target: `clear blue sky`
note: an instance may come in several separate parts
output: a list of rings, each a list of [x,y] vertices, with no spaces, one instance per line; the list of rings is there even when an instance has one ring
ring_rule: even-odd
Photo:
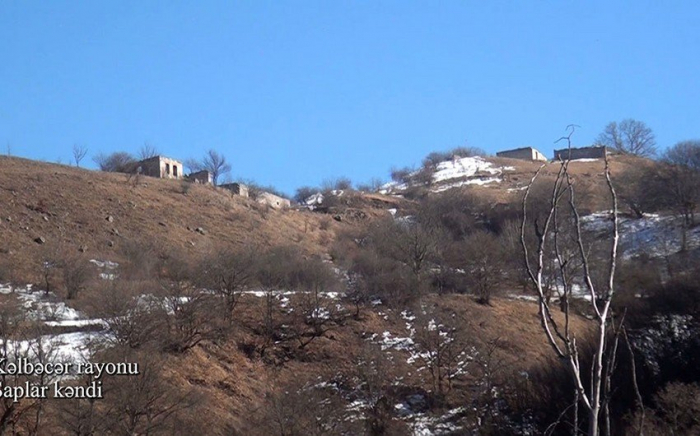
[[[427,152],[468,144],[491,151],[533,144],[550,156],[554,142],[571,122],[581,126],[573,141],[579,145],[591,143],[607,122],[631,117],[645,122],[655,131],[660,147],[700,135],[700,2],[618,1],[307,1],[185,2],[163,1],[3,1],[0,5],[0,141],[3,153],[9,143],[14,155],[68,163],[74,142],[86,144],[91,154],[121,150],[135,152],[146,140],[163,154],[182,159],[199,156],[210,147],[221,151],[232,161],[234,178],[254,179],[292,193],[296,187],[343,175],[357,181],[388,177],[389,167],[416,164]]]

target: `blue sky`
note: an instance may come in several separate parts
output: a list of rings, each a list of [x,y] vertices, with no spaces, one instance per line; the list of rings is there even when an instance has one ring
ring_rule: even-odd
[[[92,154],[122,150],[136,152],[146,140],[163,154],[183,159],[202,155],[209,147],[221,151],[233,162],[232,178],[252,179],[292,193],[297,186],[318,184],[325,179],[344,176],[360,182],[376,177],[387,179],[390,168],[417,164],[428,152],[469,144],[492,152],[531,144],[549,155],[568,123],[581,125],[573,140],[578,145],[590,144],[608,122],[633,117],[652,127],[662,148],[700,135],[700,2],[542,1],[253,1],[242,2],[104,1],[5,1],[0,4],[0,143],[19,156],[69,163],[73,143],[85,144]]]

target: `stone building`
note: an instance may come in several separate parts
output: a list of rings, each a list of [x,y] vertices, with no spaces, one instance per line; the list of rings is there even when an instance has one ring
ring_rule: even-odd
[[[589,159],[602,159],[610,154],[610,150],[604,146],[589,146],[591,147],[569,148],[554,151],[554,160],[566,160]]]
[[[210,185],[213,184],[213,176],[210,172],[206,170],[202,170],[194,173],[189,174],[187,177],[190,181],[197,183]]]
[[[220,188],[226,189],[230,191],[234,194],[244,197],[249,197],[249,191],[247,185],[240,183],[229,183],[225,184],[219,185]]]
[[[525,147],[521,148],[497,152],[497,156],[500,157],[516,159],[534,161],[547,161],[546,156],[534,148],[532,147]]]
[[[169,158],[161,156],[156,156],[151,158],[140,161],[138,165],[141,173],[148,176],[169,179],[181,179],[184,177],[183,170],[183,166],[182,162]]]
[[[286,199],[270,193],[266,192],[260,192],[255,199],[258,203],[267,204],[273,208],[278,209],[287,208],[291,206],[290,200]]]

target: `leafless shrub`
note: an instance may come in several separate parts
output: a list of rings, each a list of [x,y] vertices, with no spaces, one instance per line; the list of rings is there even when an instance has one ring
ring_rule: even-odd
[[[151,353],[134,353],[128,350],[117,349],[110,352],[110,361],[122,361],[137,362],[139,374],[125,377],[115,376],[107,377],[104,384],[106,406],[103,410],[106,430],[111,434],[127,436],[137,434],[183,434],[175,427],[177,415],[193,407],[199,400],[192,390],[176,388],[167,381],[163,375],[163,361],[159,355]]]
[[[120,347],[127,347],[136,349],[145,347],[157,341],[161,333],[163,315],[161,302],[148,293],[153,284],[128,281],[118,278],[114,280],[103,282],[97,289],[97,295],[94,301],[92,311],[106,323],[110,336],[115,344]]]
[[[74,161],[77,167],[80,167],[80,163],[84,158],[87,155],[88,151],[87,147],[84,145],[77,143],[73,145],[72,152]]]
[[[328,331],[343,321],[344,317],[344,312],[333,299],[328,297],[328,292],[338,292],[339,284],[334,272],[324,263],[317,259],[297,261],[292,268],[288,284],[290,289],[295,290],[296,294],[292,298],[292,305],[290,330],[298,345],[298,349],[303,349],[315,339],[322,336]]]
[[[147,141],[140,147],[138,155],[139,160],[144,160],[149,159],[155,157],[159,155],[158,149]]]
[[[156,270],[157,253],[155,247],[150,243],[145,241],[125,240],[120,245],[119,249],[124,261],[120,266],[119,272],[121,277],[130,280],[145,280],[153,278]]]
[[[377,192],[385,184],[382,180],[378,178],[373,178],[367,182],[363,183],[356,184],[356,190],[364,192]]]
[[[400,183],[408,183],[410,179],[410,175],[415,171],[408,167],[402,168],[392,168],[390,172],[391,179],[395,182]]]
[[[195,285],[197,272],[189,261],[178,254],[172,254],[164,259],[159,269],[160,291],[155,295],[162,300],[160,308],[155,310],[160,316],[162,348],[167,351],[178,353],[182,353],[196,346],[204,340],[218,338],[221,333],[221,327],[218,323],[218,317],[212,317],[217,307],[216,302],[211,294],[204,292]]]
[[[652,415],[643,420],[636,416],[632,417],[633,427],[635,433],[653,436],[691,434],[698,434],[700,430],[700,394],[700,386],[696,383],[691,384],[677,383],[668,383],[656,396],[655,400],[656,406],[652,411]],[[637,416],[642,412],[638,411]]]
[[[404,423],[394,417],[393,399],[391,393],[392,378],[390,374],[392,363],[387,359],[387,355],[375,346],[366,343],[354,361],[354,366],[351,374],[354,385],[358,387],[353,394],[360,403],[365,405],[365,409],[360,413],[364,420],[364,433],[370,435],[394,435],[407,434],[408,430]]]
[[[264,295],[261,310],[261,323],[258,329],[261,339],[257,347],[260,356],[264,357],[267,349],[273,344],[275,340],[282,339],[281,332],[281,322],[279,310],[278,293],[289,282],[290,268],[294,263],[298,255],[297,251],[292,247],[278,246],[270,249],[263,253],[256,272],[256,282]]]
[[[476,350],[472,338],[473,332],[469,331],[467,324],[458,314],[453,313],[444,315],[435,310],[430,310],[424,313],[418,310],[414,324],[416,331],[414,339],[418,349],[416,360],[420,361],[430,379],[430,389],[437,395],[439,402],[443,399],[445,394],[452,389],[454,381],[461,376],[467,374],[467,370],[472,364]]]
[[[483,149],[478,147],[470,146],[460,146],[462,147],[456,147],[449,152],[454,156],[461,157],[468,157],[480,156],[485,157],[490,155]]]
[[[204,259],[201,268],[203,273],[199,275],[201,286],[214,292],[223,300],[224,312],[224,318],[229,325],[233,322],[233,314],[241,296],[241,292],[249,289],[254,283],[260,260],[259,247],[251,245],[239,249],[218,251]]]
[[[349,178],[345,177],[339,177],[337,178],[324,180],[321,185],[321,192],[327,192],[335,190],[348,190],[352,189],[352,182]]]
[[[101,171],[127,173],[134,173],[137,167],[138,162],[132,155],[126,152],[114,152],[114,153],[107,155],[101,153],[95,156],[93,160],[99,167]]]
[[[297,189],[293,198],[297,203],[304,203],[304,201],[313,195],[321,191],[322,189],[308,186],[302,186]]]
[[[476,296],[479,303],[484,304],[490,304],[491,298],[499,292],[500,286],[506,279],[506,252],[501,239],[490,233],[481,231],[469,236],[464,243],[459,245],[457,249],[461,256],[466,279],[468,286]]]
[[[74,256],[68,255],[62,259],[61,264],[63,283],[66,293],[66,298],[70,300],[78,297],[78,295],[84,291],[88,282],[94,276],[94,267],[82,256]]]
[[[278,387],[275,391],[266,395],[264,406],[254,419],[255,427],[250,429],[250,433],[258,435],[269,435],[292,436],[339,434],[357,434],[358,425],[346,420],[345,403],[341,397],[330,389],[317,386],[311,381],[296,380]]]
[[[219,178],[231,171],[231,166],[224,155],[213,149],[209,149],[202,159],[188,159],[186,162],[186,166],[188,166],[192,172],[205,170],[211,173],[213,184],[218,186]]]

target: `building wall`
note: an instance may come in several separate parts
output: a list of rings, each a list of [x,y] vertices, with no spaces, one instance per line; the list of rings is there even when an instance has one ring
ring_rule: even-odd
[[[182,179],[184,176],[182,163],[176,160],[159,156],[157,156],[152,158],[141,161],[139,164],[142,174],[153,177],[171,179]]]
[[[531,147],[527,147],[518,149],[502,151],[497,153],[497,157],[502,157],[509,158],[525,160],[546,161],[547,160],[545,156],[537,150]]]
[[[228,184],[219,185],[219,187],[226,189],[232,192],[233,194],[245,197],[249,197],[249,191],[247,185],[240,183],[230,183]]]
[[[259,203],[266,204],[276,209],[287,208],[291,206],[290,200],[283,198],[267,192],[263,192],[256,197],[256,201]]]
[[[537,161],[542,161],[546,162],[548,160],[546,156],[542,153],[540,152],[536,149],[532,149],[533,153],[532,158],[532,160]]]
[[[599,147],[585,147],[568,149],[555,150],[554,155],[555,160],[565,160],[569,159],[573,160],[580,159],[594,159],[605,158],[608,151],[606,147],[603,146]]]
[[[188,175],[188,179],[194,182],[203,184],[207,184],[211,185],[213,182],[213,175],[208,171],[204,170]]]

